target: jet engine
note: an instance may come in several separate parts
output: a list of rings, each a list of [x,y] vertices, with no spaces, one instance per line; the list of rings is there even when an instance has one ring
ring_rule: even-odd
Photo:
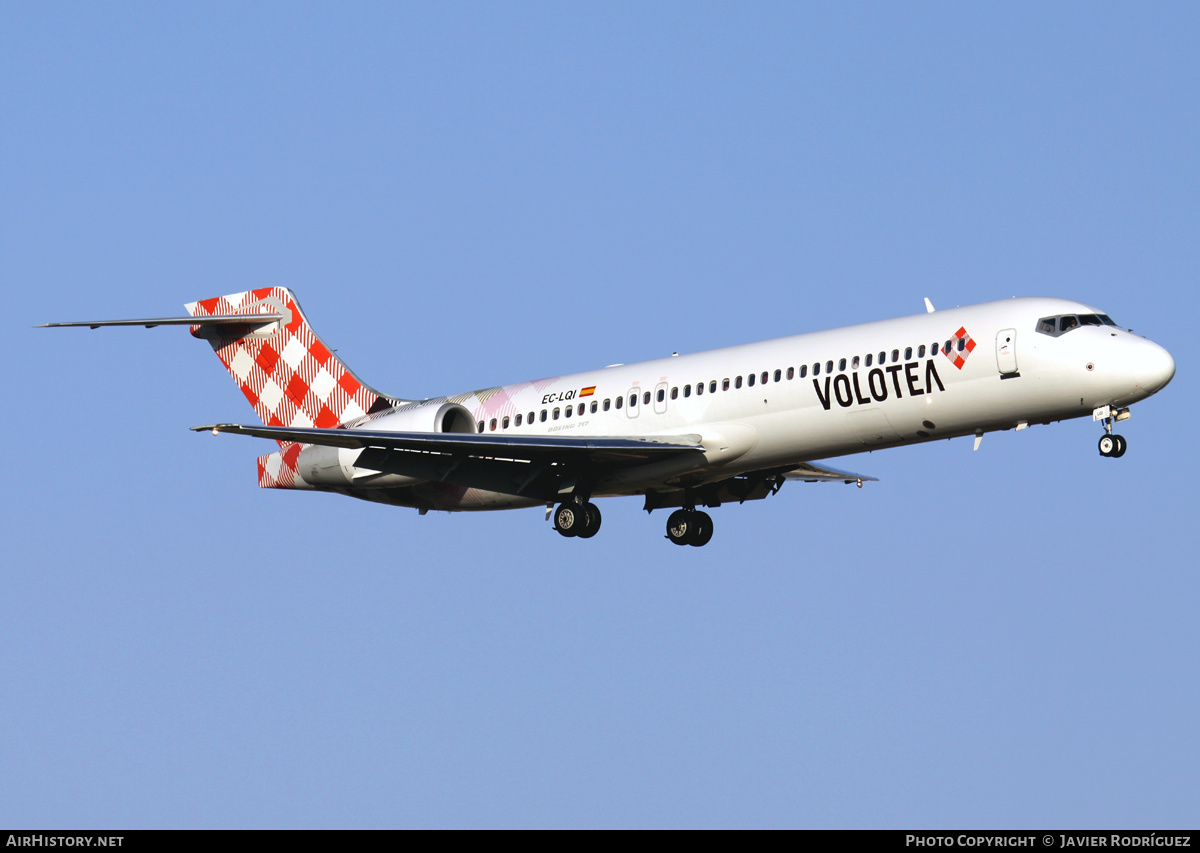
[[[376,458],[380,452],[369,449],[340,448],[314,445],[305,447],[300,453],[297,463],[298,474],[305,483],[312,486],[341,487],[354,485],[376,487],[393,487],[415,485],[423,480],[357,464],[364,453]],[[411,405],[364,423],[361,427],[374,431],[429,433],[475,433],[476,425],[470,411],[463,406],[443,399]]]

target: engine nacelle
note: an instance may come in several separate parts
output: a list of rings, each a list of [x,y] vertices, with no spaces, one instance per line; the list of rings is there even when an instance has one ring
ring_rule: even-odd
[[[363,428],[375,431],[451,433],[476,433],[476,425],[470,411],[460,404],[452,403],[443,399],[413,404],[363,424]]]
[[[416,478],[359,467],[356,463],[364,450],[313,445],[302,450],[297,461],[297,470],[300,477],[307,485],[318,486],[398,487],[414,485],[424,481]],[[476,433],[475,422],[470,412],[464,406],[443,400],[411,405],[363,424],[361,428],[376,431],[438,433]]]

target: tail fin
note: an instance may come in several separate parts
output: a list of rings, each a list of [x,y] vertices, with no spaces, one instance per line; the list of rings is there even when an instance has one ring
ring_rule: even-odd
[[[313,332],[291,291],[279,286],[203,300],[185,306],[191,317],[277,313],[283,318],[263,326],[192,326],[192,335],[207,339],[265,425],[331,428],[382,411],[404,402],[386,396],[364,384]]]

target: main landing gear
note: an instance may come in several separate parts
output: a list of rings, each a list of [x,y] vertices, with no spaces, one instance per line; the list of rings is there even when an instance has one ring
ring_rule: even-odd
[[[601,524],[600,510],[593,503],[577,498],[572,498],[559,505],[553,512],[554,529],[564,537],[590,538],[598,532]],[[689,508],[676,510],[669,516],[666,528],[666,538],[678,545],[704,546],[713,536],[713,521],[707,513]]]
[[[703,546],[709,542],[713,534],[713,523],[711,518],[707,513],[693,509],[681,509],[675,511],[669,516],[666,527],[666,538],[677,545]]]
[[[554,528],[565,537],[590,538],[596,534],[600,528],[602,519],[599,509],[591,502],[579,500],[571,500],[563,503],[554,511]]]

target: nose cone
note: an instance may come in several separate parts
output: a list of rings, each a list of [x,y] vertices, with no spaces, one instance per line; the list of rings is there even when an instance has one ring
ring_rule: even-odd
[[[1138,384],[1147,394],[1153,394],[1169,383],[1175,374],[1176,367],[1175,360],[1165,348],[1146,340],[1138,355],[1135,373]]]

